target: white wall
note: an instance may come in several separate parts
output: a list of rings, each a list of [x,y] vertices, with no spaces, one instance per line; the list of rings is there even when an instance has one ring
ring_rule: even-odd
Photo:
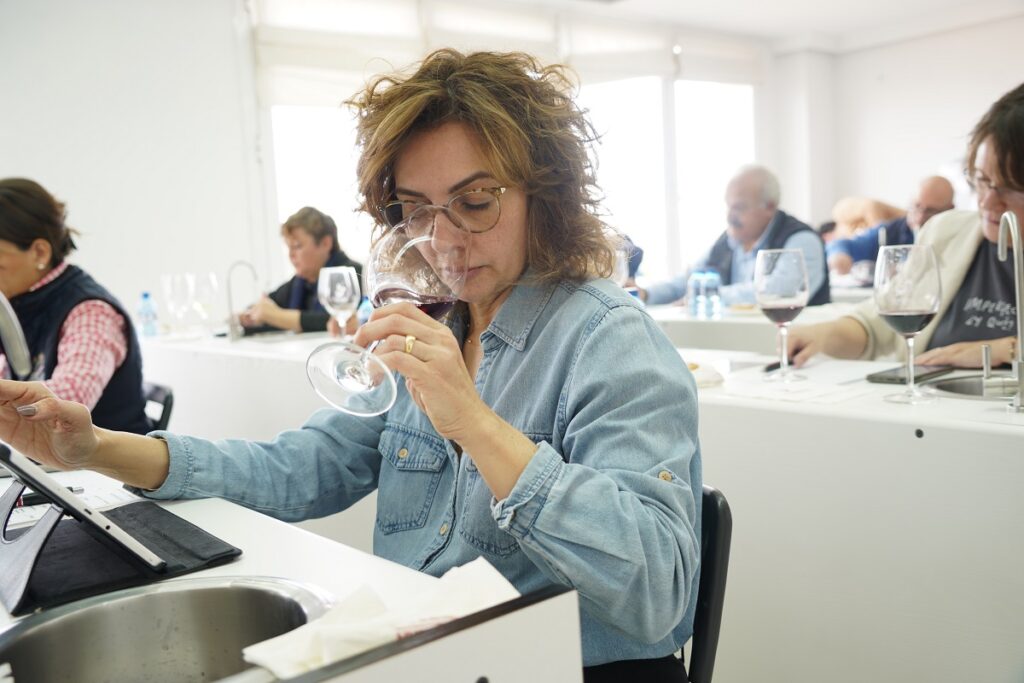
[[[845,55],[838,58],[836,66],[835,186],[838,195],[865,194],[900,205],[905,203],[922,177],[943,169],[950,173],[963,157],[969,132],[988,107],[1002,94],[1024,81],[1024,14],[1011,18]]]
[[[214,271],[221,277],[235,258],[251,259],[263,273],[268,268],[268,245],[280,242],[272,226],[264,223],[256,151],[255,100],[248,29],[240,0],[177,0],[173,2],[137,2],[130,0],[34,0],[27,2],[0,0],[0,177],[23,176],[35,179],[68,204],[69,223],[83,232],[72,260],[90,271],[133,311],[141,291],[148,288],[161,298],[160,273],[180,271]]]
[[[758,109],[758,133],[770,137],[758,145],[759,160],[777,173],[782,190],[781,209],[812,225],[819,224],[830,211],[834,193],[834,83],[835,57],[818,51],[803,51],[776,56],[768,67],[766,81],[757,93],[763,104]]]

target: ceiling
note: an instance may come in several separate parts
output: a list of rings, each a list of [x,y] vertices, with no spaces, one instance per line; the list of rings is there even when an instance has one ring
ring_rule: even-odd
[[[596,15],[645,20],[667,21],[685,27],[764,38],[781,51],[809,48],[834,52],[843,52],[994,20],[1024,13],[1024,0],[856,0],[652,0],[514,0],[518,2],[566,8]]]

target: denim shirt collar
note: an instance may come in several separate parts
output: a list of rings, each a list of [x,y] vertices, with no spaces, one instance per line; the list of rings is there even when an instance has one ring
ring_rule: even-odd
[[[528,271],[513,288],[483,335],[481,340],[484,345],[490,337],[496,337],[517,351],[524,351],[531,331],[554,293],[556,285],[534,281]],[[456,331],[463,329],[468,313],[464,307],[460,315],[455,318],[453,326]]]

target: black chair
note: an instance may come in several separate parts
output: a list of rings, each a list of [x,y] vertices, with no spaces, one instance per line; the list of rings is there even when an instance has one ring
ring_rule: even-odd
[[[168,387],[153,383],[143,382],[143,393],[147,403],[154,403],[160,405],[160,412],[158,417],[153,420],[153,430],[165,430],[168,426],[174,402],[173,391]]]
[[[731,510],[725,497],[719,490],[704,485],[702,494],[701,567],[688,673],[690,683],[710,683],[712,679],[721,624],[731,542],[732,520]]]

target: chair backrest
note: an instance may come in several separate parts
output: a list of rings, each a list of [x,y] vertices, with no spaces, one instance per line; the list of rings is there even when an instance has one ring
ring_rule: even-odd
[[[168,426],[174,402],[173,392],[169,387],[149,382],[143,382],[143,393],[147,403],[155,403],[160,405],[161,409],[158,417],[154,419],[153,430],[165,430]]]
[[[731,542],[732,514],[725,496],[719,491],[709,486],[704,486],[702,495],[701,568],[688,674],[691,683],[710,683],[713,674],[722,616]]]

